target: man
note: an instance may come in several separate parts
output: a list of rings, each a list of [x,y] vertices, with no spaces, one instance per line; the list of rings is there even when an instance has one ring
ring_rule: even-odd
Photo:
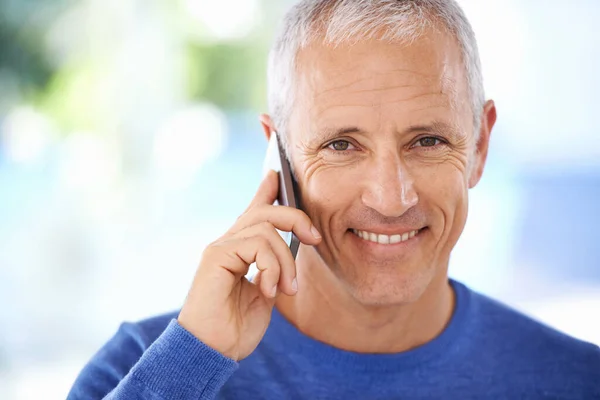
[[[276,174],[268,173],[247,210],[225,235],[206,247],[188,296],[180,312],[123,326],[82,371],[68,398],[72,399],[520,399],[600,399],[600,348],[552,330],[447,278],[448,258],[465,225],[469,190],[477,184],[483,172],[496,111],[493,101],[485,102],[477,48],[472,29],[454,0],[303,0],[290,11],[270,56],[270,115],[260,117],[267,137],[277,131],[284,142],[301,194],[302,211],[273,205],[278,191]],[[294,232],[302,243],[296,261],[275,229]],[[255,261],[260,272],[251,283],[245,278],[249,265]]]

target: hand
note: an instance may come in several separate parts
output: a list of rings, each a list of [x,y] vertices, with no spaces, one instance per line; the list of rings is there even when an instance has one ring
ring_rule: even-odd
[[[317,245],[322,238],[306,214],[300,210],[283,206],[272,206],[277,196],[279,183],[277,173],[269,170],[250,205],[226,234],[208,246],[204,251],[191,288],[178,318],[180,325],[206,344],[229,358],[239,361],[252,353],[262,339],[269,324],[277,293],[293,295],[297,292],[296,269],[295,262],[287,245],[276,230],[293,231],[301,242],[307,245]],[[259,272],[252,282],[245,278],[250,265],[255,262]]]

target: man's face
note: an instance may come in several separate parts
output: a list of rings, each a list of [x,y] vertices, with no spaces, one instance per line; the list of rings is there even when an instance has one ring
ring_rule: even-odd
[[[450,252],[463,230],[467,214],[469,157],[475,150],[472,117],[465,76],[458,47],[452,38],[431,32],[409,46],[372,41],[335,48],[312,45],[298,55],[299,78],[288,138],[292,157],[302,195],[303,207],[324,237],[317,249],[319,256],[355,298],[365,304],[389,304],[416,300],[435,277],[445,275]]]

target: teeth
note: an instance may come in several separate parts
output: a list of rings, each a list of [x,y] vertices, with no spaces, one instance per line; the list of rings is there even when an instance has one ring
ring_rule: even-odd
[[[402,236],[398,234],[397,234],[390,236],[390,244],[393,244],[398,243],[402,241]]]
[[[380,234],[379,236],[378,234],[378,243],[383,244],[389,244],[390,240],[390,236],[386,235],[384,235]]]
[[[419,230],[414,230],[410,232],[406,232],[401,235],[399,234],[389,235],[377,234],[370,232],[353,229],[353,233],[365,240],[377,243],[384,244],[394,244],[406,241],[412,238],[418,234]]]

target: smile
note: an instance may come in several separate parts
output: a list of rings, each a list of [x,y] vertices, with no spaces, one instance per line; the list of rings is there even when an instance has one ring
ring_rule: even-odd
[[[415,230],[401,234],[388,235],[382,234],[376,234],[376,233],[352,229],[351,231],[356,235],[365,240],[376,243],[383,244],[396,244],[402,242],[408,241],[419,233],[419,230]]]

